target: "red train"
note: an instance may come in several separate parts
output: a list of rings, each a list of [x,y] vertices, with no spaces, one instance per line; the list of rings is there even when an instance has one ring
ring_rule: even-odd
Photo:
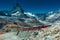
[[[32,30],[41,30],[43,28],[47,28],[48,26],[49,25],[45,26],[41,26],[35,27],[23,28],[23,31]]]

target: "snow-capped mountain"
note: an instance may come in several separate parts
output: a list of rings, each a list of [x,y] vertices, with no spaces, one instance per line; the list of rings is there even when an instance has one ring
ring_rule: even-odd
[[[60,10],[56,10],[58,11],[52,11],[47,14],[49,16],[46,17],[46,21],[51,22],[55,22],[59,20],[60,20]]]
[[[9,22],[9,21],[12,22],[21,22],[31,26],[32,27],[36,27],[40,25],[46,25],[51,24],[47,21],[44,21],[46,17],[45,16],[47,15],[41,15],[39,16],[33,13],[28,12],[24,11],[18,4],[14,6],[13,9],[7,12],[6,11],[2,11],[1,15],[0,13],[1,17],[0,15],[0,20],[3,19],[1,20],[5,20]],[[3,14],[2,15],[2,13],[3,13]],[[42,18],[43,18],[43,19],[42,20]]]

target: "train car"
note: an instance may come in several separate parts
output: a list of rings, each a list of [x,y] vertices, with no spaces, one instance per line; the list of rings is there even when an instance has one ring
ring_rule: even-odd
[[[30,27],[24,28],[26,27],[22,28],[23,31],[34,30],[41,30],[42,28],[46,28],[50,26],[51,25],[46,25],[42,26],[34,27]]]

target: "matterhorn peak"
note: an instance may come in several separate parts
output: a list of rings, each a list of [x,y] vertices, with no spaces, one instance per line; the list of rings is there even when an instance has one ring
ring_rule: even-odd
[[[12,12],[15,13],[18,11],[20,12],[18,13],[24,13],[24,11],[21,7],[19,3],[15,3],[17,4],[13,7]]]

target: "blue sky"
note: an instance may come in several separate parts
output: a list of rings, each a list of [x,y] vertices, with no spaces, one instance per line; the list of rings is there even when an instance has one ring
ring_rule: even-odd
[[[31,12],[34,13],[43,13],[56,10],[59,9],[60,9],[60,0],[0,0],[0,10],[8,10],[12,9],[13,6],[17,3],[19,3],[25,11]]]

